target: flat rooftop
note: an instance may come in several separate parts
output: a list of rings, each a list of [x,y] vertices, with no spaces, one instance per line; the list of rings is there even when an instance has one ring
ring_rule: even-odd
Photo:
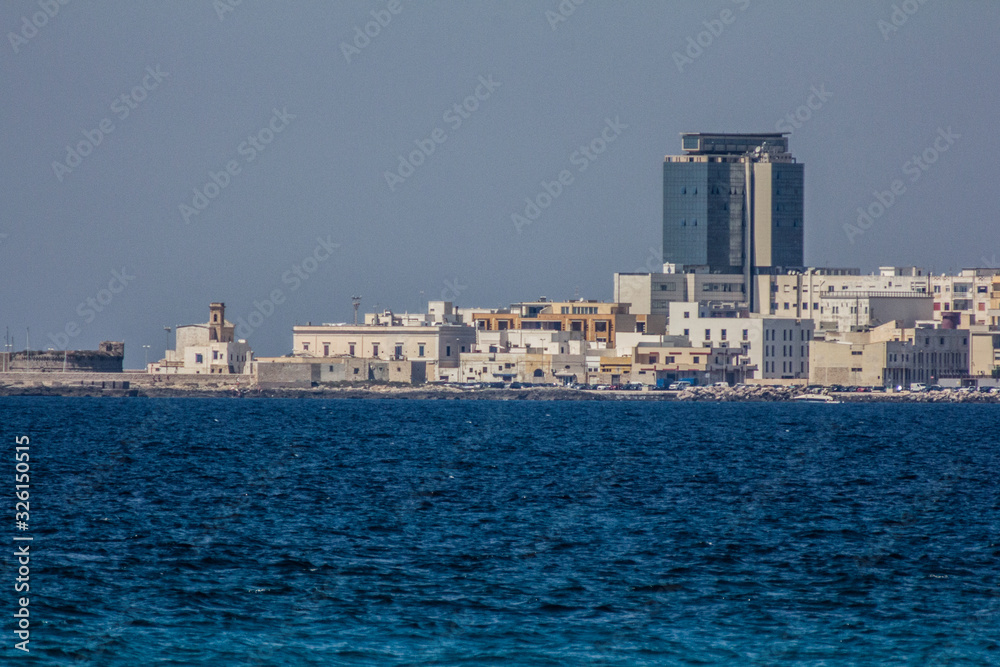
[[[788,151],[788,144],[787,133],[681,133],[682,145],[682,150],[686,155],[709,154],[742,155],[764,144],[774,152],[784,153]]]

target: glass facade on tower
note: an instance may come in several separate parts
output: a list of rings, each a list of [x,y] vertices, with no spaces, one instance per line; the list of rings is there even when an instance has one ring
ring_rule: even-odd
[[[663,261],[679,265],[703,267],[718,273],[745,273],[748,248],[747,225],[753,223],[751,267],[754,273],[763,268],[800,268],[803,262],[803,168],[787,151],[787,138],[781,134],[690,134],[682,134],[682,155],[665,157],[663,176]],[[747,195],[748,184],[751,189],[749,201]],[[747,204],[753,207],[748,216]]]

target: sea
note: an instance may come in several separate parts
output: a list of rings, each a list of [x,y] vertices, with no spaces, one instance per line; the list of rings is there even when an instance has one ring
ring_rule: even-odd
[[[0,399],[0,431],[4,440],[0,490],[7,513],[0,613],[4,617],[0,664],[20,665],[1000,665],[1000,405],[720,403],[593,401],[386,400],[8,397]],[[29,437],[30,516],[22,529],[15,524],[16,438]],[[30,545],[29,592],[14,592],[20,566],[14,550]],[[17,635],[28,609],[28,644]]]

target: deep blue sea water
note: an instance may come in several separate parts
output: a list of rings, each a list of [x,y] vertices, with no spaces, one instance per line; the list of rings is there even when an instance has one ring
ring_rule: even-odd
[[[13,545],[14,436],[31,437],[31,653],[14,650],[15,564],[7,548],[1,578],[2,664],[117,665],[1000,665],[1000,405],[826,405],[488,401],[2,398],[0,408],[4,449],[0,471],[9,520],[0,537]]]

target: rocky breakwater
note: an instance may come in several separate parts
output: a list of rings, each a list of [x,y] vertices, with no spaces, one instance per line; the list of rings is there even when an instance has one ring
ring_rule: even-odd
[[[846,402],[898,402],[921,403],[1000,403],[1000,394],[975,391],[971,392],[955,390],[944,390],[940,391],[920,392],[903,391],[899,392],[866,392],[862,393],[846,392],[831,393],[830,395],[838,400]]]
[[[724,402],[747,401],[783,401],[790,400],[798,396],[820,394],[829,396],[837,401],[855,403],[885,402],[902,403],[1000,403],[1000,394],[973,391],[948,390],[925,392],[831,392],[825,389],[818,392],[808,391],[803,387],[750,385],[729,388],[725,387],[690,387],[676,393],[676,401],[707,401]]]
[[[724,402],[747,401],[784,401],[805,393],[801,387],[795,387],[764,385],[748,385],[733,387],[690,387],[683,390],[675,398],[680,401],[715,401]]]

